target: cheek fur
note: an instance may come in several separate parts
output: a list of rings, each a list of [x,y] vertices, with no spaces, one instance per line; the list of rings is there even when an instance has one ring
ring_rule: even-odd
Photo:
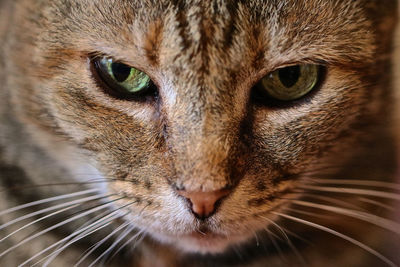
[[[399,199],[395,175],[396,156],[389,124],[394,124],[391,117],[391,38],[396,19],[397,3],[392,0],[378,2],[362,0],[350,1],[311,0],[303,1],[216,1],[211,4],[206,1],[22,1],[2,0],[0,6],[0,170],[0,228],[5,234],[0,242],[0,262],[11,265],[34,264],[65,244],[65,253],[61,253],[50,263],[59,266],[71,266],[81,259],[84,266],[102,265],[108,256],[116,258],[116,266],[191,266],[228,265],[235,264],[269,266],[298,265],[304,257],[310,265],[355,266],[388,264],[396,267],[398,246],[399,223],[389,218],[396,217],[398,207],[390,201]],[[276,106],[266,104],[256,105],[252,95],[252,85],[276,69],[295,64],[323,64],[328,70],[319,90],[292,105]],[[96,80],[89,62],[93,55],[108,56],[147,73],[159,87],[158,98],[147,101],[126,101],[112,97]],[[213,204],[214,212],[203,218],[193,210],[193,193],[215,192],[230,191]]]

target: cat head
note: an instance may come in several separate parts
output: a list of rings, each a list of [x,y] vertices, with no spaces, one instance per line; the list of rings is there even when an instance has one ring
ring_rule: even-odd
[[[365,123],[377,123],[386,110],[390,93],[390,66],[388,57],[397,1],[320,1],[88,1],[57,0],[50,3],[42,0],[23,13],[24,0],[17,4],[22,22],[14,27],[24,34],[13,40],[13,51],[10,55],[13,87],[9,87],[15,109],[40,135],[58,136],[65,144],[84,153],[107,180],[108,192],[125,198],[114,204],[130,211],[125,218],[158,240],[173,243],[188,251],[216,252],[224,250],[227,246],[252,238],[254,232],[264,228],[275,218],[272,211],[281,209],[308,173],[321,165],[347,158]]]

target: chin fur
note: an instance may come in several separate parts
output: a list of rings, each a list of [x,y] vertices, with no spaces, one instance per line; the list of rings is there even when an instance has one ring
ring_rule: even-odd
[[[238,235],[224,236],[204,234],[198,233],[190,235],[182,236],[173,236],[161,234],[154,234],[153,232],[152,237],[158,241],[164,244],[173,246],[185,253],[202,254],[221,254],[227,251],[231,246],[240,244],[247,241],[252,237],[244,235]]]

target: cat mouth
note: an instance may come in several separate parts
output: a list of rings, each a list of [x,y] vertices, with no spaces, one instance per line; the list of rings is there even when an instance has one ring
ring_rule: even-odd
[[[290,193],[292,193],[291,188],[283,187],[280,192],[275,192],[270,196],[265,197],[262,199],[256,199],[252,203],[254,207],[257,203],[257,211],[248,220],[246,224],[242,225],[233,220],[229,223],[220,220],[224,218],[223,207],[218,210],[216,214],[206,219],[201,219],[197,218],[190,213],[185,205],[185,218],[188,220],[179,223],[175,221],[176,231],[170,231],[162,226],[155,231],[151,231],[151,236],[166,244],[170,244],[188,253],[215,254],[224,253],[230,246],[245,244],[253,239],[255,232],[264,230],[266,225],[270,224],[274,219],[270,213],[279,209],[287,204]],[[269,205],[262,208],[267,202]],[[222,216],[217,213],[222,211]]]

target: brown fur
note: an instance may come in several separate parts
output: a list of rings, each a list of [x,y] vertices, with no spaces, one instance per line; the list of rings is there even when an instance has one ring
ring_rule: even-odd
[[[128,1],[106,0],[6,1],[1,2],[2,14],[1,43],[1,156],[5,165],[22,169],[27,177],[21,180],[23,184],[74,181],[79,178],[76,169],[79,164],[93,164],[105,177],[115,179],[107,184],[109,192],[128,196],[115,204],[121,206],[136,200],[127,218],[156,241],[145,242],[133,258],[134,265],[148,265],[149,259],[157,256],[160,265],[202,265],[219,266],[238,263],[231,247],[242,245],[243,258],[239,265],[258,266],[276,266],[301,264],[294,253],[284,251],[286,263],[273,253],[269,257],[262,253],[273,244],[263,235],[271,220],[290,226],[300,235],[305,234],[318,248],[301,243],[298,250],[312,266],[364,265],[378,261],[366,252],[318,231],[309,234],[310,227],[287,224],[271,212],[285,210],[291,197],[300,197],[292,192],[304,186],[308,177],[393,181],[393,157],[391,133],[385,129],[391,122],[391,37],[395,22],[397,1],[334,1],[328,0],[270,1]],[[310,96],[284,107],[256,104],[251,97],[252,87],[264,76],[282,66],[305,63],[321,64],[327,67],[324,81],[319,90]],[[142,101],[126,101],[113,98],[100,89],[93,76],[89,60],[94,55],[108,55],[147,73],[159,87],[159,98]],[[379,250],[398,247],[399,242],[391,244],[388,231],[380,232],[365,222],[354,222],[343,216],[318,221],[331,225]],[[176,188],[191,191],[210,191],[233,187],[232,193],[222,201],[216,213],[206,221],[199,220],[192,215],[186,201],[176,193]],[[12,253],[5,259],[12,265],[28,258],[24,255],[18,258]],[[353,197],[343,199],[366,210],[369,206]],[[37,243],[50,244],[59,238],[56,233]],[[20,182],[2,177],[4,185],[9,187]],[[52,191],[37,195],[61,194],[64,189],[57,187]],[[205,231],[205,237],[195,238],[190,235],[197,231]],[[71,259],[66,256],[58,261],[65,267]],[[212,252],[218,255],[192,255],[193,252]],[[255,246],[254,236],[260,235],[261,245]],[[400,260],[388,252],[398,265]],[[167,256],[175,250],[176,257]],[[34,255],[28,249],[26,255]]]

